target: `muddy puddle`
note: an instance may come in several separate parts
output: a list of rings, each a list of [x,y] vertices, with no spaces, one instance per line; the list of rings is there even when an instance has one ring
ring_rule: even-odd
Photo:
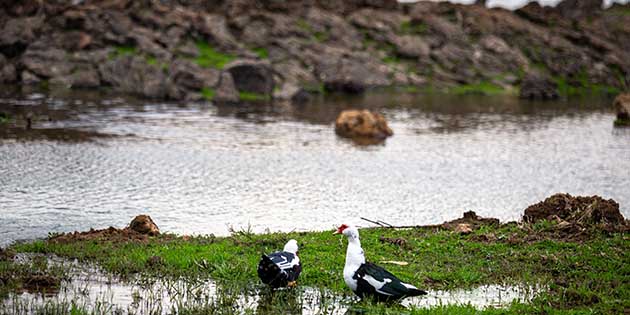
[[[206,279],[151,280],[138,278],[124,280],[103,271],[95,266],[51,256],[47,258],[49,266],[63,266],[67,275],[58,289],[41,292],[25,292],[13,293],[4,298],[0,307],[0,314],[32,314],[46,310],[51,313],[57,313],[61,309],[79,309],[98,314],[172,314],[196,311],[209,312],[230,309],[230,313],[243,314],[248,313],[267,314],[354,314],[358,311],[354,304],[358,300],[353,296],[346,294],[335,294],[326,290],[304,287],[297,290],[278,291],[272,294],[265,288],[257,283],[240,285],[221,283]],[[423,308],[451,304],[470,305],[480,309],[491,307],[496,308],[505,307],[514,302],[528,302],[543,289],[537,286],[488,285],[466,290],[445,290],[429,291],[428,296],[405,299],[401,304],[406,307],[413,306]],[[30,261],[35,255],[20,255],[16,258],[21,264]]]

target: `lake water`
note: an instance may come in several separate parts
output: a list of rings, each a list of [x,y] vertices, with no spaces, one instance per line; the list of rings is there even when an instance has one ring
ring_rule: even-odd
[[[526,207],[560,191],[578,195],[599,195],[619,201],[624,217],[630,216],[630,129],[614,128],[610,99],[592,98],[544,103],[521,101],[512,96],[496,97],[372,93],[358,97],[329,97],[301,105],[284,104],[217,107],[206,103],[177,104],[134,100],[101,93],[20,93],[8,90],[0,93],[0,110],[10,114],[13,121],[0,128],[0,246],[16,240],[44,237],[50,232],[64,232],[126,225],[136,214],[148,213],[162,230],[182,234],[228,234],[229,228],[278,231],[331,229],[341,223],[368,224],[360,216],[397,225],[433,224],[456,218],[467,210],[504,220],[518,220]],[[336,136],[332,125],[339,110],[352,107],[376,109],[386,116],[395,135],[381,145],[361,146]],[[32,117],[32,130],[25,130],[26,117]]]

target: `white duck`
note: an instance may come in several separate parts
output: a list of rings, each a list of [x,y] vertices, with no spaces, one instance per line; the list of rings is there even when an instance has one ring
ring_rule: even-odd
[[[419,289],[411,284],[404,283],[395,276],[383,268],[370,262],[366,262],[365,256],[359,238],[359,232],[355,227],[343,224],[332,234],[342,234],[346,236],[348,240],[348,244],[344,272],[344,278],[345,282],[351,290],[361,298],[367,297],[371,297],[378,301],[393,301],[408,297],[428,294],[427,292]]]

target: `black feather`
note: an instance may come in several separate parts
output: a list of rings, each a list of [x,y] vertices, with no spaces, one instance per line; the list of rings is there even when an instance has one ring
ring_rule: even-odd
[[[383,268],[370,262],[368,262],[361,265],[355,273],[353,277],[357,282],[357,289],[355,293],[362,298],[366,297],[370,297],[374,298],[378,301],[392,301],[402,299],[402,298],[428,294],[425,291],[406,287],[398,278]],[[375,288],[365,279],[367,275],[379,282],[387,282],[380,288]]]

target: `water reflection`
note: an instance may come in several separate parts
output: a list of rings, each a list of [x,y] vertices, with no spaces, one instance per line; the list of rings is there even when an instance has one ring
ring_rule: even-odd
[[[26,314],[35,313],[44,306],[54,304],[71,304],[95,313],[140,314],[174,314],[182,312],[212,313],[218,310],[232,310],[238,313],[247,313],[255,310],[256,314],[361,314],[363,306],[356,297],[337,294],[327,291],[306,287],[290,290],[272,291],[260,284],[250,284],[219,283],[206,279],[165,279],[143,278],[123,280],[103,272],[99,268],[51,256],[48,265],[66,268],[68,277],[57,291],[50,291],[45,293],[29,292],[11,294],[1,300],[0,313]],[[471,305],[479,309],[490,307],[498,308],[509,306],[512,302],[527,303],[544,289],[537,286],[527,286],[489,285],[467,290],[432,291],[426,296],[405,299],[401,305],[392,307],[404,310],[409,307],[424,308],[451,304],[460,305]],[[41,256],[20,254],[17,259],[22,263]]]
[[[104,92],[14,92],[0,91],[0,109],[16,119],[0,126],[0,207],[4,214],[0,224],[0,246],[17,239],[42,237],[49,233],[124,225],[138,213],[149,212],[164,231],[188,234],[227,234],[229,225],[237,228],[251,226],[254,231],[324,230],[340,222],[355,222],[359,216],[381,219],[395,225],[434,224],[453,219],[466,210],[474,210],[482,216],[511,220],[518,219],[524,208],[556,192],[591,195],[596,194],[619,201],[623,215],[630,216],[630,175],[630,128],[613,128],[614,116],[605,100],[596,98],[543,103],[524,101],[511,97],[466,97],[377,93],[348,97],[333,95],[302,104],[215,106],[205,102],[184,104],[138,100]],[[383,112],[395,134],[380,145],[361,147],[335,135],[332,124],[340,110],[358,106]],[[25,127],[28,115],[32,118],[31,131]]]

